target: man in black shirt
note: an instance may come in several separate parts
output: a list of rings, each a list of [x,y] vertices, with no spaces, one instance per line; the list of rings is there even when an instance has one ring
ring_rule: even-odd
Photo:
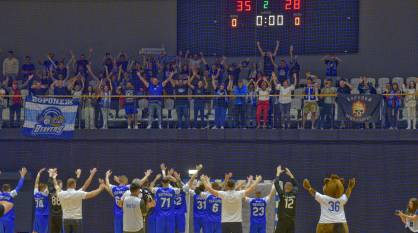
[[[295,233],[295,221],[296,199],[296,195],[298,191],[298,185],[296,179],[288,168],[286,168],[283,171],[281,166],[278,165],[276,175],[275,182],[274,184],[280,199],[279,205],[278,216],[278,222],[274,233]],[[280,175],[284,172],[289,176],[291,181],[284,184],[284,191],[280,185]]]
[[[52,168],[48,170],[49,175],[48,184],[49,197],[50,209],[50,222],[49,226],[51,230],[49,231],[52,233],[61,233],[63,232],[62,228],[63,224],[62,222],[63,220],[61,204],[57,196],[57,192],[54,186],[52,175],[56,169],[57,168]],[[95,168],[90,171],[90,175],[89,177],[85,182],[81,189],[85,191],[91,183],[94,176],[97,171]],[[76,176],[76,181],[77,179],[77,182],[81,175],[81,169],[77,169],[75,172]],[[62,180],[57,180],[58,185],[62,188]]]

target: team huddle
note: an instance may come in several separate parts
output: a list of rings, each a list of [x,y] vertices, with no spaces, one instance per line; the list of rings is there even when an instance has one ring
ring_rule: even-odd
[[[278,222],[275,228],[275,233],[295,233],[295,213],[298,188],[298,183],[291,171],[287,168],[277,167],[275,178],[268,195],[262,197],[259,183],[263,180],[261,176],[248,176],[246,181],[234,181],[231,173],[226,173],[223,182],[212,181],[208,176],[203,174],[199,174],[204,166],[196,165],[196,171],[187,182],[183,183],[180,173],[161,164],[161,171],[151,180],[152,171],[148,169],[142,179],[133,179],[130,185],[126,176],[113,176],[114,185],[110,181],[112,174],[110,170],[106,172],[105,179],[99,179],[99,185],[94,191],[86,192],[98,169],[92,169],[88,178],[81,187],[77,189],[77,182],[81,175],[81,169],[76,169],[76,178],[68,178],[66,184],[66,190],[63,190],[63,182],[58,179],[58,172],[56,168],[48,168],[48,183],[40,182],[42,173],[47,169],[41,169],[37,174],[34,187],[35,216],[33,226],[33,233],[77,233],[82,232],[82,202],[87,199],[91,199],[97,196],[103,191],[107,191],[114,199],[114,233],[129,233],[133,232],[148,233],[181,233],[186,232],[188,212],[192,212],[194,233],[242,233],[242,211],[243,205],[248,205],[250,212],[250,233],[267,233],[267,219],[266,214],[269,202],[273,200],[276,192],[279,198]],[[348,233],[348,225],[345,217],[344,206],[347,202],[355,185],[355,179],[350,179],[346,191],[343,185],[344,181],[335,174],[324,180],[324,195],[316,191],[306,178],[302,186],[321,204],[321,216],[317,228],[317,233],[331,233],[335,232]],[[14,233],[15,224],[14,199],[23,185],[25,176],[27,172],[26,167],[19,170],[20,178],[16,188],[12,190],[10,184],[3,184],[0,194],[0,233]],[[408,226],[414,227],[416,221],[408,216],[402,216]],[[190,210],[187,204],[187,195],[191,196]],[[284,180],[283,174],[287,175],[289,179]]]

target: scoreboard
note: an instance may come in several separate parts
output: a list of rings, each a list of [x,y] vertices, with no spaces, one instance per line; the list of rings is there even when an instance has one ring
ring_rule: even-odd
[[[277,40],[280,41],[280,54],[288,54],[289,45],[294,45],[296,54],[356,53],[358,52],[359,17],[359,0],[177,0],[177,49],[182,51],[201,52],[210,55],[243,56],[252,56],[257,54],[256,42],[259,41],[264,50],[273,50]]]

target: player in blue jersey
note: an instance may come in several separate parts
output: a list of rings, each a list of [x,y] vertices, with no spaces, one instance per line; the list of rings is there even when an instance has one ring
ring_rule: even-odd
[[[180,193],[180,188],[174,188],[170,187],[170,182],[176,182],[181,188],[181,181],[177,180],[171,176],[167,176],[162,178],[162,187],[153,188],[152,191],[155,195],[156,207],[155,205],[154,211],[156,223],[156,233],[175,233],[175,213],[174,204],[176,195]]]
[[[209,194],[205,192],[205,188],[203,184],[199,185],[198,187],[194,189],[194,182],[199,172],[203,167],[201,164],[196,166],[196,173],[192,175],[191,179],[189,181],[187,186],[190,190],[190,194],[192,195],[193,199],[193,219],[194,231],[195,233],[199,233],[202,231],[201,230],[205,233],[207,229],[207,216],[206,199],[208,195]]]
[[[11,190],[11,188],[10,184],[3,184],[2,189],[0,193],[0,202],[4,201],[5,202],[14,203],[14,199],[17,195],[19,191],[23,186],[24,180],[24,178],[27,173],[27,169],[24,167],[19,171],[20,175],[20,179],[17,185],[14,190]],[[14,223],[15,217],[14,208],[12,208],[9,212],[3,215],[0,219],[0,230],[3,230],[2,233],[14,233],[15,224]]]
[[[49,197],[48,190],[48,186],[44,183],[40,183],[40,177],[43,171],[45,171],[45,167],[38,172],[38,173],[36,177],[34,190],[35,212],[35,216],[33,226],[33,233],[48,233],[49,231],[49,203],[48,199]]]
[[[256,198],[250,198],[246,197],[246,201],[250,206],[250,233],[266,233],[266,212],[268,204],[273,198],[275,194],[275,189],[274,184],[272,187],[269,195],[265,197],[261,197],[261,191],[257,191],[255,195],[256,195]]]
[[[211,194],[209,195],[208,195],[206,200],[207,216],[207,222],[206,233],[222,233],[222,199]],[[221,187],[218,183],[214,182],[211,187],[215,190],[220,191]]]
[[[12,203],[1,201],[0,202],[0,217],[1,217],[5,214],[7,213],[13,208],[14,204]]]
[[[181,178],[179,173],[178,172],[174,172],[173,174],[176,179],[180,181],[178,185],[176,183],[176,187],[180,189],[180,191],[175,197],[174,207],[175,211],[175,232],[178,233],[184,233],[186,229],[186,218],[187,210],[186,193],[188,189],[188,185],[181,187],[184,185],[181,183]]]

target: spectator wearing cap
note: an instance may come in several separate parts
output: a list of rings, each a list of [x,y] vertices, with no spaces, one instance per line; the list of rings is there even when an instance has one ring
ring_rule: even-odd
[[[229,78],[228,87],[228,91],[232,92],[234,96],[233,107],[234,123],[234,127],[241,128],[246,128],[246,97],[248,93],[248,91],[247,87],[241,79],[239,80],[238,81],[237,85],[234,85],[233,78],[231,75]]]
[[[4,59],[3,64],[3,76],[5,77],[9,77],[14,80],[18,77],[19,69],[19,61],[15,56],[13,51],[9,51],[8,53],[8,57]]]

